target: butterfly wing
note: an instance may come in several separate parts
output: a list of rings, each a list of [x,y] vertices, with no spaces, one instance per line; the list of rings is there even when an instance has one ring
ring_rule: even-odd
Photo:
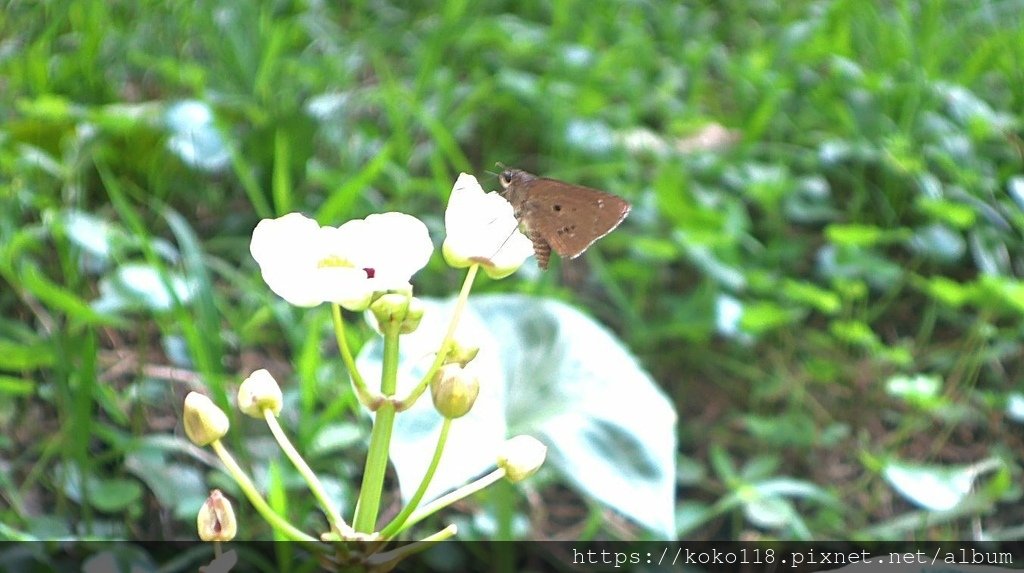
[[[615,229],[627,216],[631,207],[628,202],[610,193],[546,178],[536,178],[525,184],[529,186],[523,217],[527,227],[546,241],[561,257],[576,258],[596,241]]]

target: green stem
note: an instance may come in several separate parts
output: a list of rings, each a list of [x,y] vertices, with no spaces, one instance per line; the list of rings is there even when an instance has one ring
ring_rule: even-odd
[[[338,304],[332,304],[332,314],[337,344],[343,360],[349,372],[353,387],[360,402],[372,411],[380,404],[380,396],[370,391],[361,375],[357,369],[345,335],[345,326],[341,308]]]
[[[403,530],[402,526],[411,513],[416,509],[423,497],[436,471],[442,456],[452,422],[452,418],[444,418],[443,423],[433,457],[418,488],[406,506],[381,532],[381,538],[389,539]]]
[[[458,324],[467,302],[470,291],[480,266],[479,264],[473,264],[469,269],[463,283],[445,336],[431,366],[427,371],[422,379],[409,395],[397,403],[397,411],[403,411],[411,407],[427,388],[434,375],[443,363],[448,354]]]
[[[514,540],[512,528],[512,522],[514,518],[514,513],[513,509],[514,505],[511,501],[513,488],[512,483],[506,482],[496,484],[490,497],[493,502],[494,511],[494,515],[497,526],[494,539],[502,541],[510,541]]]
[[[264,408],[263,413],[267,424],[279,445],[295,467],[303,477],[311,491],[323,508],[332,529],[344,535],[351,532],[351,528],[346,523],[324,490],[321,482],[299,453],[294,447],[281,427],[277,419],[269,408]]]
[[[451,524],[445,528],[419,541],[399,547],[393,550],[370,557],[366,563],[372,567],[379,568],[386,571],[404,559],[414,554],[430,548],[433,543],[445,540],[453,536],[457,533],[457,525]]]
[[[504,469],[498,468],[487,475],[482,477],[475,481],[434,500],[413,513],[408,519],[404,528],[409,528],[423,519],[444,508],[451,504],[477,492],[505,477],[506,473]]]
[[[371,533],[374,529],[379,509],[381,496],[389,455],[389,448],[396,410],[393,400],[385,399],[376,412],[370,439],[368,454],[353,524],[357,532]],[[381,393],[385,398],[392,398],[396,390],[399,348],[400,321],[381,324],[384,335],[384,345],[382,366]]]
[[[250,502],[267,522],[292,540],[316,543],[316,539],[297,529],[274,511],[261,496],[253,483],[233,458],[230,453],[224,446],[220,440],[215,440],[211,445],[231,476],[239,485]]]

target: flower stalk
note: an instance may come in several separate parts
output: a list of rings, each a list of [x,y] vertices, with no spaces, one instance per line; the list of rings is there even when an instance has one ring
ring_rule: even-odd
[[[381,532],[382,538],[387,539],[394,537],[404,531],[406,522],[409,517],[418,506],[424,495],[436,471],[442,456],[452,422],[452,418],[444,418],[433,456],[430,463],[418,488],[405,507]]]
[[[290,540],[317,543],[316,539],[299,530],[273,510],[260,494],[255,485],[234,459],[233,457],[220,440],[215,440],[210,444],[230,475],[238,484],[247,498],[266,521]]]
[[[353,524],[356,531],[369,533],[374,530],[379,509],[383,483],[389,457],[390,442],[396,411],[395,403],[389,399],[397,390],[397,375],[399,352],[400,323],[390,322],[381,325],[384,335],[384,346],[381,383],[381,393],[385,398],[377,410],[371,432],[369,448]]]
[[[341,516],[333,502],[327,495],[319,479],[295,448],[281,427],[277,419],[269,409],[264,409],[264,415],[265,421],[278,444],[306,482],[308,487],[320,504],[333,530],[339,532],[343,537],[351,534],[353,530]]]
[[[337,345],[343,360],[349,373],[353,388],[360,403],[372,411],[376,411],[382,401],[381,395],[375,393],[370,390],[356,367],[354,358],[348,344],[345,332],[345,324],[340,305],[332,304],[332,315]]]
[[[454,503],[478,492],[495,483],[507,475],[504,469],[498,468],[472,482],[434,500],[413,512],[408,518],[405,524],[405,528],[409,528],[425,518]]]
[[[469,267],[462,286],[445,335],[440,345],[434,360],[422,379],[408,395],[397,403],[396,408],[400,412],[410,408],[428,387],[435,374],[444,362],[452,345],[458,324],[465,309],[469,294],[480,266],[479,264],[474,264]]]

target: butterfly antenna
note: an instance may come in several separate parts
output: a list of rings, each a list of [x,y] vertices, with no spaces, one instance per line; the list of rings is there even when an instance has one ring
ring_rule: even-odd
[[[507,168],[504,164],[500,162],[496,162],[495,165],[502,171],[508,170],[507,169]],[[496,177],[500,177],[499,173],[495,173],[490,171],[486,171],[486,173],[488,173],[495,176]]]

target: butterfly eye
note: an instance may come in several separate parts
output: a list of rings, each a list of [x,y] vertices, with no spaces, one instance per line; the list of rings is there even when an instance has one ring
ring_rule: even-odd
[[[506,187],[511,184],[512,176],[512,170],[505,170],[500,174],[499,179],[500,182],[503,187]]]

